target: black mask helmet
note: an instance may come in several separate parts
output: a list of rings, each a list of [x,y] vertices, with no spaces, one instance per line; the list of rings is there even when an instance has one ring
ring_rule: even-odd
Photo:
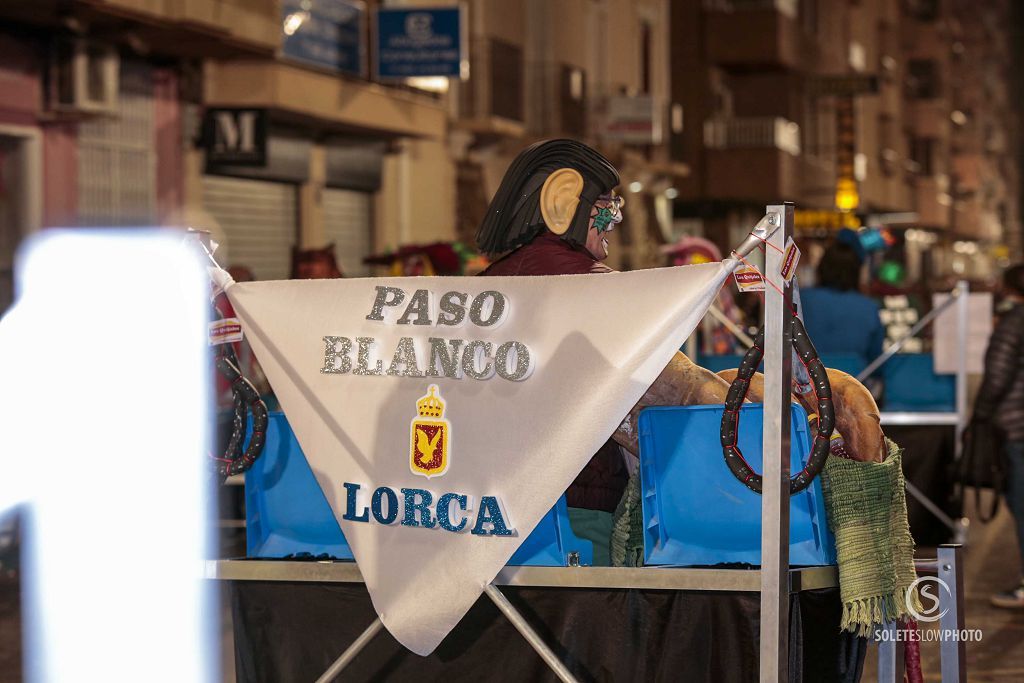
[[[572,139],[555,139],[536,143],[523,150],[510,165],[477,233],[477,245],[484,254],[498,254],[510,251],[529,242],[537,235],[547,229],[541,214],[539,200],[542,186],[552,172],[561,168],[572,168],[580,173],[584,181],[579,204],[570,227],[561,237],[573,245],[580,246],[586,243],[591,207],[600,195],[608,193],[619,184],[618,172],[607,159],[591,147]]]

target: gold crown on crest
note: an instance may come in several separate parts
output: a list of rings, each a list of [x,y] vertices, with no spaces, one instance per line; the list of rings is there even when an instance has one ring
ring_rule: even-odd
[[[418,413],[420,417],[429,418],[438,418],[442,417],[445,409],[445,403],[438,394],[438,385],[430,385],[428,388],[428,394],[420,398],[416,404]]]

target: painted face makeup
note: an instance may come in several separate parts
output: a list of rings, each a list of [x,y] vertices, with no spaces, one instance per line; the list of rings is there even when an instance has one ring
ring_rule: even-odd
[[[615,226],[623,220],[623,216],[621,208],[624,202],[621,197],[614,195],[607,197],[601,197],[595,202],[594,207],[597,211],[593,221],[593,227],[600,232],[607,232],[613,230]]]
[[[590,229],[587,236],[586,247],[591,254],[600,261],[608,257],[609,247],[606,235],[613,230],[623,219],[622,207],[625,202],[621,197],[611,194],[600,196],[592,205]]]

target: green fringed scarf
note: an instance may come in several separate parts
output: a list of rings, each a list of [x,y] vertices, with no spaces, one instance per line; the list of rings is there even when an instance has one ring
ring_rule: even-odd
[[[902,449],[887,439],[888,457],[883,463],[865,463],[829,456],[822,473],[823,489],[830,527],[835,535],[843,609],[841,628],[864,636],[870,634],[873,628],[908,615],[907,599],[916,575],[913,561],[914,543],[909,530],[901,461]],[[915,609],[921,610],[916,591],[910,597]]]

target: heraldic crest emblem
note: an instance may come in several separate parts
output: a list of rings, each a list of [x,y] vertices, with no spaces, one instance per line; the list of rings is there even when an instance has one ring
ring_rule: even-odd
[[[428,393],[416,402],[417,415],[411,422],[411,445],[410,468],[413,473],[429,478],[443,475],[448,470],[451,439],[451,424],[444,418],[445,402],[440,396],[438,386],[433,384],[428,387]]]

